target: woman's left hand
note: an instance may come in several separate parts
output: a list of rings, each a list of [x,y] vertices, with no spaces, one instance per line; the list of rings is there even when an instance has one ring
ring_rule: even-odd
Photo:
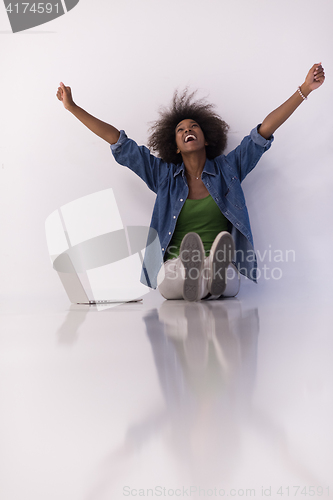
[[[312,91],[318,88],[323,84],[325,79],[325,75],[324,70],[321,63],[318,63],[313,65],[313,66],[308,73],[305,80],[305,84],[309,90],[310,91]]]

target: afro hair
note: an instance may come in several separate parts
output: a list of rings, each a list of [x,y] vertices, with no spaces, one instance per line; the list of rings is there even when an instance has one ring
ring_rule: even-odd
[[[165,162],[169,163],[178,164],[182,163],[182,158],[180,153],[177,154],[177,149],[175,137],[175,130],[177,125],[184,119],[191,119],[197,122],[203,131],[205,139],[208,144],[206,147],[206,155],[208,159],[212,159],[222,154],[227,144],[227,134],[229,127],[214,111],[214,105],[208,103],[203,99],[193,101],[196,92],[189,93],[187,88],[180,94],[176,90],[169,108],[162,108],[160,111],[160,118],[153,123],[149,130],[148,147],[159,155]]]

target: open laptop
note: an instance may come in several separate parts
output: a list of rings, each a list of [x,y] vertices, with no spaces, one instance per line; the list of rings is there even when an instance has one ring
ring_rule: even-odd
[[[116,298],[108,299],[106,294],[104,299],[94,299],[93,294],[86,280],[85,288],[80,278],[69,256],[65,254],[64,258],[67,264],[69,272],[56,271],[71,303],[75,304],[96,305],[105,305],[113,303],[136,302],[142,302],[143,298],[131,299],[120,295]]]

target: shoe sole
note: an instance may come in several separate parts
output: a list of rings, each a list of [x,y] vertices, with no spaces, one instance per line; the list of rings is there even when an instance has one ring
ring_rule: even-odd
[[[180,255],[181,261],[185,269],[185,277],[183,291],[183,298],[187,301],[195,301],[199,300],[201,291],[200,288],[201,281],[200,279],[202,271],[205,254],[204,248],[201,239],[197,233],[188,233],[183,239],[180,248]]]
[[[222,295],[225,290],[227,282],[226,273],[227,275],[227,270],[233,259],[235,248],[233,239],[229,232],[222,232],[220,239],[218,236],[212,245],[210,253],[211,257],[210,267],[211,273],[208,286],[211,295]]]

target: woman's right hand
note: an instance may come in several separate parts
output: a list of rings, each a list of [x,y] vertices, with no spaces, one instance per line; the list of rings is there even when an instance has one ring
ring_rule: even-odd
[[[68,86],[66,86],[61,82],[56,94],[57,98],[62,102],[65,108],[65,109],[69,110],[71,107],[75,106],[75,104],[72,98],[71,88]]]

